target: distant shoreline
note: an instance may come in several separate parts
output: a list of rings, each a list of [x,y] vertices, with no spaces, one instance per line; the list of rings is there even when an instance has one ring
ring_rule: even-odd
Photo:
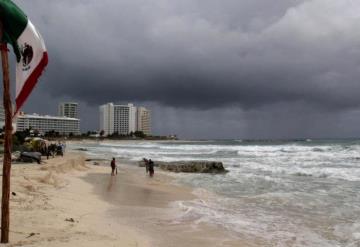
[[[151,137],[141,138],[121,137],[90,137],[78,136],[74,136],[72,137],[42,137],[45,139],[52,141],[62,140],[66,140],[70,141],[72,140],[79,141],[83,140],[102,141],[106,140],[121,141],[148,141],[146,140],[153,141],[172,140],[179,140],[178,138],[166,137]]]

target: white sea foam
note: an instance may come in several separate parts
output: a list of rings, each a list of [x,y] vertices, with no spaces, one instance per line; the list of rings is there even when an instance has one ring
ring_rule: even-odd
[[[357,193],[360,189],[360,141],[335,141],[321,142],[313,140],[308,142],[251,142],[241,141],[161,142],[139,142],[103,143],[99,145],[74,145],[73,148],[86,148],[88,155],[104,157],[117,157],[133,161],[137,161],[144,157],[151,158],[156,161],[201,160],[221,161],[230,172],[224,175],[192,174],[173,174],[177,182],[186,184],[195,188],[194,192],[199,199],[191,201],[177,202],[172,205],[180,211],[174,219],[174,223],[185,222],[193,222],[193,227],[202,222],[209,222],[225,229],[244,239],[249,238],[262,239],[271,246],[349,246],[360,246],[360,223],[357,219],[360,214],[360,197]]]

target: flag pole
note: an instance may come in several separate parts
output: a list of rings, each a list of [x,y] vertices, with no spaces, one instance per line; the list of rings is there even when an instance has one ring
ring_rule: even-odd
[[[9,227],[10,223],[9,214],[10,184],[11,164],[11,157],[12,135],[12,108],[10,92],[9,64],[8,59],[8,51],[6,43],[1,42],[3,35],[3,25],[0,20],[0,46],[2,63],[3,77],[3,102],[5,113],[5,124],[4,147],[3,167],[2,184],[2,192],[1,215],[1,243],[9,243]]]

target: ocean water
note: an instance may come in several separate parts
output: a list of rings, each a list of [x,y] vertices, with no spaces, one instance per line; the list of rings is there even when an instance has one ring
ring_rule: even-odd
[[[341,246],[347,247],[360,246],[360,140],[315,140],[293,141],[243,141],[239,140],[221,141],[210,141],[122,142],[103,142],[96,144],[71,144],[70,148],[86,148],[89,156],[108,158],[112,156],[132,162],[138,161],[143,157],[161,161],[192,160],[205,160],[222,161],[229,173],[222,175],[196,174],[173,174],[177,183],[185,184],[192,187],[198,199],[190,201],[175,201],[172,206],[180,209],[181,213],[175,218],[173,222],[193,222],[194,226],[206,222],[230,232],[234,237],[257,243],[261,246]]]

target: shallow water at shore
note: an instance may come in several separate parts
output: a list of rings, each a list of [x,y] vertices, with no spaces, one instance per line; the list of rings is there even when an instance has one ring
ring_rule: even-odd
[[[87,149],[87,155],[107,158],[113,156],[128,162],[133,162],[145,157],[163,161],[186,160],[209,160],[222,161],[230,172],[225,175],[187,174],[169,174],[174,177],[176,182],[192,187],[197,199],[189,200],[174,200],[170,204],[178,214],[170,219],[173,224],[190,224],[195,229],[206,224],[220,229],[235,239],[241,239],[256,246],[358,246],[360,242],[360,197],[357,193],[360,189],[360,141],[308,141],[299,142],[251,142],[229,141],[173,142],[106,142],[94,144],[73,144],[71,148],[83,147]]]
[[[184,210],[178,207],[168,207],[177,200],[190,201],[194,200],[195,196],[191,193],[191,189],[183,186],[177,186],[171,183],[173,178],[157,173],[155,178],[150,178],[146,176],[143,170],[135,167],[122,164],[119,168],[119,172],[117,176],[111,176],[108,174],[90,173],[83,179],[94,186],[95,193],[104,200],[113,204],[116,208],[109,211],[108,215],[112,220],[121,225],[126,225],[136,229],[137,232],[146,236],[152,240],[152,246],[163,247],[179,247],[186,246],[190,247],[205,246],[243,246],[243,241],[233,237],[225,230],[219,230],[216,226],[212,226],[207,224],[193,224],[193,219],[186,220],[183,216]]]

